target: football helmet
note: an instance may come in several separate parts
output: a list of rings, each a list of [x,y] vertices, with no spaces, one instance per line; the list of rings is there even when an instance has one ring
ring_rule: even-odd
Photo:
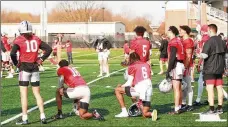
[[[129,116],[134,117],[142,115],[142,110],[141,112],[140,105],[137,103],[132,104],[129,108],[128,111]]]
[[[167,79],[169,80],[166,79],[162,80],[159,84],[158,83],[159,87],[160,92],[167,93],[171,91],[172,89],[172,85],[171,80]]]
[[[32,26],[30,22],[26,21],[22,21],[19,25],[18,31],[20,32],[18,33],[31,33],[32,31]]]

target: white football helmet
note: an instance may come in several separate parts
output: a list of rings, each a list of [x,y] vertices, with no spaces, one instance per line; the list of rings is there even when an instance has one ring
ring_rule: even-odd
[[[22,21],[19,25],[18,31],[20,32],[18,33],[31,33],[32,31],[32,26],[30,22],[26,21]]]
[[[172,85],[171,80],[163,79],[165,80],[162,80],[159,84],[158,83],[160,92],[167,93],[171,91],[172,89]]]

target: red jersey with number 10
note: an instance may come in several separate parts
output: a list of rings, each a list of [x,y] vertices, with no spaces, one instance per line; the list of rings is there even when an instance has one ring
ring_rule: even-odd
[[[41,40],[36,36],[34,34],[30,40],[28,40],[23,36],[19,36],[14,40],[14,44],[18,45],[19,47],[19,55],[20,53],[19,60],[20,62],[33,63],[37,61],[38,56],[38,52],[41,42]]]
[[[151,79],[151,72],[150,65],[144,62],[138,61],[132,64],[128,67],[128,75],[132,75],[134,78],[132,86],[134,87],[137,84],[142,81],[147,79]]]
[[[135,51],[140,57],[140,61],[145,62],[147,62],[149,60],[150,50],[151,46],[150,48],[150,42],[142,37],[140,37],[142,36],[138,37],[131,41],[130,45],[130,49],[132,50],[136,50]]]
[[[68,66],[64,66],[66,67],[59,68],[57,72],[57,75],[60,76],[64,76],[64,82],[68,87],[72,88],[83,85],[87,85],[86,83],[78,71],[74,68]]]

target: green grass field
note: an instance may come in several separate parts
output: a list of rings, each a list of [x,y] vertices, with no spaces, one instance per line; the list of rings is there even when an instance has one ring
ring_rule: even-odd
[[[90,111],[96,109],[104,115],[106,121],[97,121],[92,119],[88,120],[82,120],[77,116],[73,115],[61,120],[51,120],[51,116],[55,115],[57,112],[56,102],[54,101],[45,105],[45,112],[49,122],[46,126],[198,126],[207,126],[205,127],[214,126],[223,127],[227,126],[227,122],[195,122],[196,119],[199,119],[199,115],[195,115],[191,113],[198,113],[206,111],[208,108],[208,106],[195,107],[194,111],[172,116],[167,114],[173,107],[173,92],[166,94],[160,93],[157,85],[165,76],[161,76],[156,74],[160,71],[158,64],[158,56],[154,55],[156,51],[154,49],[152,57],[152,63],[155,64],[152,68],[155,74],[152,78],[153,88],[152,105],[151,109],[158,109],[158,121],[153,122],[149,119],[144,118],[140,117],[128,118],[115,118],[114,116],[122,111],[121,110],[117,101],[114,94],[114,89],[117,84],[126,82],[123,78],[123,70],[112,75],[108,78],[104,78],[90,84],[89,84],[91,91],[92,97],[91,95]],[[21,113],[20,96],[18,85],[17,76],[12,79],[6,79],[4,77],[1,81],[2,86],[1,91],[1,121],[6,120],[16,115]],[[93,49],[75,49],[73,54],[74,64],[87,82],[97,79],[96,77],[99,73],[99,69],[98,64],[97,55]],[[46,61],[44,65],[46,71],[40,73],[41,79],[41,94],[44,100],[47,101],[55,97],[56,88],[53,87],[58,85],[58,84],[55,66],[51,65],[49,61]],[[110,72],[114,72],[124,68],[119,64],[123,59],[122,53],[122,49],[111,49],[110,64]],[[28,117],[29,117],[30,126],[41,126],[39,120],[39,110],[35,110],[30,112]],[[70,113],[72,109],[72,101],[64,98],[63,101],[63,113]],[[34,97],[32,93],[31,87],[29,87],[28,101],[28,109],[29,109],[37,105]],[[224,103],[223,108],[226,112],[219,116],[223,119],[227,119],[227,111],[228,105],[227,100]],[[196,99],[198,86],[197,82],[192,84],[194,87],[194,100]],[[125,97],[127,107],[131,106],[131,101],[129,97]],[[15,126],[16,119],[4,125],[7,126]],[[206,91],[204,88],[203,99],[201,100],[207,100],[207,95]],[[199,80],[197,72],[195,75],[195,81]],[[224,80],[226,84],[224,90],[225,88],[227,92],[227,80]],[[66,54],[64,51],[62,58],[66,58]],[[217,95],[215,91],[216,101],[217,99]],[[111,86],[110,88],[106,88],[106,86]],[[217,104],[217,101],[214,103]]]

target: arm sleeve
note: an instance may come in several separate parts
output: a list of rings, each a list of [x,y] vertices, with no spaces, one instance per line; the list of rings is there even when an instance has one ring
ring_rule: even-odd
[[[17,55],[18,54],[16,54],[19,49],[20,49],[18,45],[16,44],[14,44],[11,51],[10,55],[14,65],[16,66],[18,64]]]
[[[59,80],[58,84],[59,84],[58,88],[62,88],[64,85],[64,76],[60,75],[62,76],[59,76]]]
[[[6,52],[6,50],[2,41],[1,42],[1,48],[2,52]]]
[[[168,66],[168,68],[167,72],[169,72],[174,68],[176,60],[176,55],[177,51],[176,47],[172,47],[174,46],[170,47],[171,54],[170,55]]]
[[[41,42],[40,49],[45,51],[45,52],[41,58],[42,60],[43,61],[48,58],[52,51],[52,49],[47,43],[43,42]]]

